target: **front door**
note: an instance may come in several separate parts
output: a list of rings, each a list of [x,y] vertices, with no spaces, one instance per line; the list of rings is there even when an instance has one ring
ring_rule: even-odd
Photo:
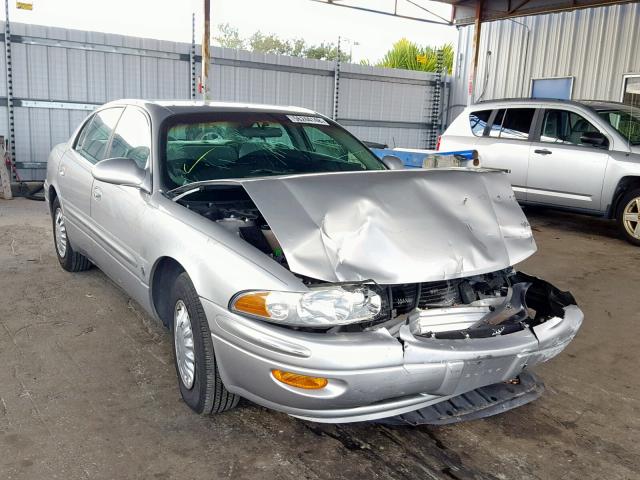
[[[121,186],[94,180],[91,198],[91,216],[96,227],[100,244],[109,260],[104,262],[108,275],[140,302],[144,303],[146,296],[146,281],[148,277],[149,267],[144,255],[144,246],[145,236],[140,232],[153,232],[152,228],[145,227],[146,218],[145,213],[148,205],[149,193],[135,187]],[[144,112],[136,107],[128,106],[122,115],[115,130],[107,156],[109,159],[118,157],[132,159],[143,169],[149,169],[151,142],[151,132],[149,120]]]
[[[91,236],[90,203],[93,178],[91,171],[94,164],[103,159],[110,136],[122,112],[122,108],[111,108],[99,112],[89,119],[79,134],[74,146],[66,151],[60,161],[58,175],[59,193],[66,224],[70,238],[76,249],[91,256]]]
[[[546,109],[543,114],[539,139],[531,144],[527,185],[527,200],[531,202],[586,210],[601,211],[601,196],[604,176],[608,158],[608,142],[600,146],[595,146],[584,141],[589,137],[588,133],[600,132],[595,126],[581,115],[572,111],[560,109]]]

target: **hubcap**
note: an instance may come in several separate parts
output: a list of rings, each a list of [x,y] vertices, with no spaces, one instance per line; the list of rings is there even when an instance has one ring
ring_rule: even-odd
[[[58,253],[61,258],[64,258],[66,253],[67,247],[67,237],[66,228],[63,217],[61,209],[57,208],[55,212],[54,221],[54,232],[56,248]]]
[[[186,306],[181,299],[176,302],[174,313],[174,337],[176,358],[179,374],[182,382],[187,389],[191,389],[193,387],[195,375],[195,358],[193,337],[193,333],[190,318]]]
[[[640,197],[636,197],[629,202],[626,206],[624,210],[623,217],[624,226],[629,235],[635,238],[640,240]]]

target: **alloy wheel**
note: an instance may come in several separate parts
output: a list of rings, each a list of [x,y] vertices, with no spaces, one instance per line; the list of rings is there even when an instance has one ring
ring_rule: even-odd
[[[623,213],[623,223],[626,230],[629,235],[636,239],[640,239],[640,197],[636,197],[629,202],[625,207]]]

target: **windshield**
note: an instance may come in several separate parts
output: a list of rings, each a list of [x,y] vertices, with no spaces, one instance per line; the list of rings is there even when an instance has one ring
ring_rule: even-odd
[[[598,115],[610,124],[615,129],[632,145],[640,145],[640,115],[634,111],[632,115],[632,107],[629,107],[629,111],[617,110],[604,110],[598,111]]]
[[[165,131],[164,175],[170,189],[198,181],[278,175],[350,171],[385,170],[383,163],[343,128],[334,125],[319,116],[310,116],[247,112],[243,113],[222,113],[176,117]]]

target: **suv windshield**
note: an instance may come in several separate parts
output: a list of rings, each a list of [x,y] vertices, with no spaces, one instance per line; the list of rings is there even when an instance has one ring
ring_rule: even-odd
[[[627,111],[615,109],[616,110],[599,110],[598,115],[602,118],[621,134],[631,145],[640,145],[640,116],[636,112],[632,112],[632,107]]]
[[[233,113],[203,114],[175,117],[164,131],[165,151],[163,173],[170,189],[198,181],[278,175],[349,171],[384,170],[384,165],[371,152],[344,129],[328,122],[322,117],[310,115],[288,115],[273,113]]]

